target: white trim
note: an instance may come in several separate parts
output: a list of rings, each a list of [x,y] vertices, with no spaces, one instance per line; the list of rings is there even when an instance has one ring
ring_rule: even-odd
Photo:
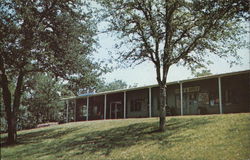
[[[126,117],[126,90],[124,93],[124,120]]]
[[[77,107],[76,103],[76,99],[75,99],[74,112],[74,120],[76,123],[76,107]]]
[[[151,108],[152,110],[152,97],[151,86],[149,89],[149,117],[152,117]]]
[[[223,112],[222,107],[222,97],[221,84],[221,77],[218,77],[218,83],[219,97],[219,106],[220,114],[224,113]]]
[[[111,115],[112,103],[110,103],[109,108],[109,112],[110,110],[109,115],[109,119],[112,119]]]
[[[68,121],[69,113],[69,100],[67,100],[66,103],[66,108],[67,106],[66,111],[66,121],[68,124],[69,120]]]
[[[89,110],[88,112],[89,108],[89,95],[87,98],[87,115],[86,119],[88,122],[89,116],[88,118],[89,114],[88,116]]]
[[[107,94],[105,94],[104,97],[104,119],[106,119],[106,115],[107,101]]]
[[[182,90],[183,86],[182,88],[182,83],[180,83],[180,99],[181,103],[180,101],[181,107],[181,114],[183,117],[183,88]]]

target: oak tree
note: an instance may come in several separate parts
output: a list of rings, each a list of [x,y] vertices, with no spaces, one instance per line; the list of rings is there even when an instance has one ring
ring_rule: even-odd
[[[213,0],[209,1],[199,0],[97,0],[101,6],[104,14],[102,18],[106,20],[108,26],[106,31],[114,32],[118,39],[116,46],[118,49],[119,59],[123,62],[130,64],[137,64],[146,61],[150,61],[154,64],[156,71],[156,78],[160,88],[160,119],[159,130],[165,131],[166,99],[166,83],[169,69],[172,65],[177,64],[186,65],[190,67],[197,65],[204,66],[208,61],[207,55],[214,54],[223,58],[232,57],[236,58],[235,62],[240,58],[237,54],[237,49],[245,45],[244,41],[244,37],[246,33],[246,28],[242,25],[245,20],[249,19],[249,5],[248,1],[242,0]]]
[[[0,7],[0,83],[2,91],[2,96],[5,108],[8,125],[8,143],[16,143],[16,115],[20,105],[20,101],[27,78],[34,73],[39,72],[49,72],[57,80],[64,80],[76,82],[80,79],[83,86],[90,85],[100,73],[99,65],[90,61],[90,55],[93,50],[93,46],[96,42],[94,37],[96,32],[96,24],[93,20],[92,13],[88,8],[88,4],[84,1],[72,0],[21,0],[2,0]],[[10,88],[10,84],[14,84],[13,93]]]

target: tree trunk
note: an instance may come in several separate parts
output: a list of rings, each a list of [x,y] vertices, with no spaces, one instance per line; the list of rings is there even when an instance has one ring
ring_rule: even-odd
[[[17,134],[16,133],[16,124],[17,110],[19,109],[20,103],[20,99],[22,91],[21,90],[23,82],[23,75],[21,71],[18,77],[15,91],[14,96],[14,100],[12,105],[12,97],[11,92],[9,88],[9,84],[8,77],[6,76],[3,59],[0,55],[0,68],[1,72],[0,77],[0,82],[3,92],[2,91],[3,96],[3,100],[5,108],[7,118],[8,130],[8,137],[7,142],[8,144],[12,144],[16,143]]]
[[[8,83],[7,76],[4,74],[3,73],[1,77],[1,81],[3,92],[3,100],[5,108],[7,118],[8,130],[8,137],[7,142],[8,144],[12,144],[16,142],[16,132],[15,115],[13,113],[11,103],[11,93],[8,87]]]
[[[17,133],[16,132],[16,120],[15,116],[11,113],[11,116],[10,114],[8,118],[8,113],[7,115],[8,131],[8,136],[7,143],[10,144],[15,144],[16,142]]]
[[[167,96],[166,93],[166,86],[164,85],[160,85],[160,113],[159,117],[160,119],[159,126],[159,130],[163,132],[164,130],[165,132],[165,126],[166,118],[165,120],[166,112],[166,100]]]
[[[16,143],[17,139],[16,126],[17,128],[16,124],[17,120],[17,114],[19,109],[20,103],[22,92],[23,80],[24,76],[22,72],[23,71],[20,71],[17,79],[17,82],[14,95],[13,105],[13,109],[11,119],[12,123],[11,124],[12,126],[11,127],[12,133],[13,131],[13,136],[10,137],[10,143]]]
[[[12,100],[11,93],[9,87],[9,82],[5,72],[4,60],[2,56],[0,56],[0,72],[1,70],[0,79],[0,83],[2,88],[3,100],[5,108],[7,118],[8,130],[7,128],[8,133],[8,137],[7,142],[8,144],[12,144],[16,142],[16,137],[15,118],[13,114],[12,113],[12,106],[11,102]]]

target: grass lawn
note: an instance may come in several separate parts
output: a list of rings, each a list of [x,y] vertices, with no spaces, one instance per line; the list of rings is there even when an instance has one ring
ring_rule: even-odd
[[[158,118],[131,119],[121,120],[111,120],[99,121],[79,122],[29,130],[18,132],[18,144],[11,146],[1,146],[1,159],[6,160],[19,159],[29,160],[36,159],[63,159],[67,160],[76,159],[83,159],[90,160],[94,159],[101,160],[118,159],[116,160],[128,159],[141,160],[139,159],[180,160],[186,160],[190,159],[201,160],[246,160],[250,159],[250,113],[245,113],[241,114],[233,114],[217,115],[197,116],[167,117],[167,130],[163,133],[157,132],[158,124]],[[5,139],[7,134],[1,134],[1,144]]]

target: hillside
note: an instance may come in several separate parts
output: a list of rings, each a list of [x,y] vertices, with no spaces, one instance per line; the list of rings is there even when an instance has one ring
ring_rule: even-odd
[[[162,159],[181,160],[179,159],[214,160],[218,159],[225,160],[250,159],[250,113],[244,113],[242,114],[231,114],[219,115],[197,116],[167,117],[167,131],[163,133],[157,132],[158,119],[154,118],[98,121],[79,122],[29,130],[18,132],[18,144],[13,146],[1,146],[1,155],[3,160],[22,159],[26,160],[39,159],[80,159],[90,160],[95,159],[101,160],[112,159],[122,160],[120,159]],[[6,134],[1,134],[1,142],[6,138]]]

